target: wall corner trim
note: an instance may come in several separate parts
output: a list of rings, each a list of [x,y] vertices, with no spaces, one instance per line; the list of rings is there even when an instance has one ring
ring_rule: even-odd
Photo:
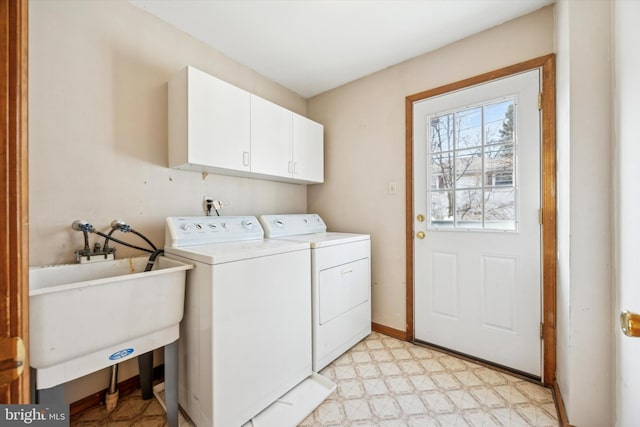
[[[395,338],[401,340],[406,341],[410,341],[412,337],[408,337],[406,332],[402,331],[383,325],[372,322],[371,327],[372,325],[372,331]]]

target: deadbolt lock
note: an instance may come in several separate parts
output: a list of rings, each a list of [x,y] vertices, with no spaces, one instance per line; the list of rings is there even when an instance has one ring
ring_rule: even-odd
[[[424,222],[425,220],[425,216],[422,214],[418,214],[416,218],[418,222]]]
[[[416,233],[416,237],[419,239],[424,239],[426,235],[427,234],[423,231],[420,231]]]

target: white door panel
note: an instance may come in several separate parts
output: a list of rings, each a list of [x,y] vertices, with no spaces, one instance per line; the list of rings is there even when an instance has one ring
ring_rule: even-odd
[[[414,222],[414,231],[426,233],[425,239],[414,239],[414,322],[416,339],[444,347],[540,377],[541,367],[540,316],[541,311],[540,240],[539,210],[540,206],[540,125],[537,104],[539,89],[539,71],[536,70],[414,103],[414,219],[423,214],[427,220]]]

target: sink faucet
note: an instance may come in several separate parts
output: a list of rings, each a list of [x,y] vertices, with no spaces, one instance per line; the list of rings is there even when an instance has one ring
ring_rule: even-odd
[[[89,262],[93,256],[95,261],[100,259],[105,260],[113,259],[115,256],[115,248],[107,248],[101,249],[99,243],[95,244],[93,251],[90,249],[88,234],[96,232],[95,227],[85,220],[75,220],[72,224],[72,229],[83,233],[84,239],[84,248],[81,250],[76,250],[75,253],[77,262]]]

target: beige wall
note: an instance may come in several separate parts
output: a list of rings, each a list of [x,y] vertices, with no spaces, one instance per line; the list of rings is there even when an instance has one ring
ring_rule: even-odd
[[[570,423],[581,427],[614,426],[613,409],[613,330],[616,326],[616,314],[612,312],[612,208],[614,200],[612,196],[612,76],[611,53],[612,37],[612,2],[595,0],[589,1],[558,0],[556,4],[557,103],[558,201],[557,359],[557,381],[563,397]]]
[[[301,114],[306,114],[306,101],[300,97],[124,1],[63,1],[31,0],[30,5],[30,119],[30,265],[74,262],[74,250],[83,247],[82,233],[72,231],[70,225],[76,219],[86,219],[100,230],[106,230],[113,219],[122,218],[161,247],[164,243],[164,218],[175,215],[200,215],[204,195],[232,201],[232,205],[221,212],[228,215],[306,211],[306,186],[213,175],[204,178],[198,173],[167,169],[167,81],[184,66],[192,65]],[[108,385],[108,373],[103,372],[70,384],[66,389],[67,401],[74,401]],[[136,373],[135,363],[122,367],[119,378],[124,379]],[[141,253],[119,247],[118,258]]]
[[[325,125],[325,185],[308,187],[308,211],[319,213],[326,221],[330,229],[337,231],[368,232],[372,237],[373,322],[405,331],[405,111],[405,96],[553,52],[554,17],[552,6],[540,10],[440,49],[389,68],[310,99],[308,103],[309,117]],[[397,194],[388,194],[389,182],[397,184]]]
[[[30,6],[30,265],[73,262],[73,251],[82,246],[82,235],[69,228],[74,219],[84,218],[103,231],[114,218],[122,218],[161,246],[164,240],[164,218],[173,215],[200,215],[203,196],[208,195],[233,202],[223,214],[256,214],[280,212],[304,212],[306,208],[306,186],[211,175],[204,178],[198,173],[167,169],[167,81],[184,66],[192,65],[301,114],[306,114],[306,100],[124,1],[61,1],[32,0]],[[128,250],[119,248],[119,256],[133,254]]]

